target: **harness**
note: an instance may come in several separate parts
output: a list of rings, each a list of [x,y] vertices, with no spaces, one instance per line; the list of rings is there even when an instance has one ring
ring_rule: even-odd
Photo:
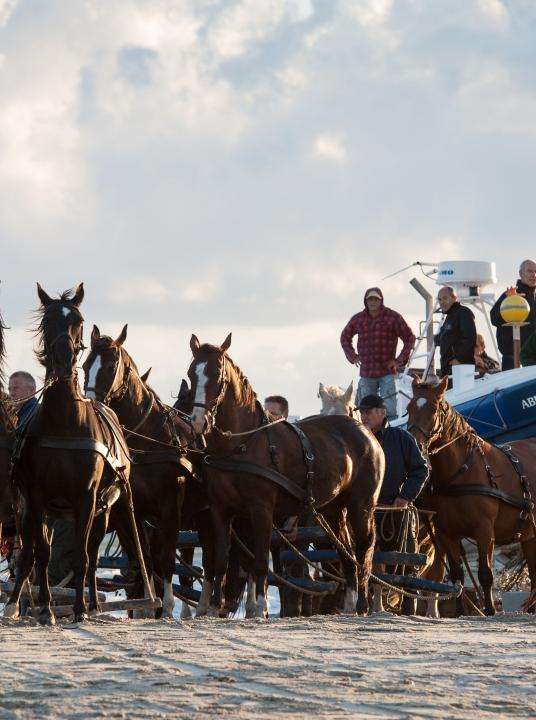
[[[301,428],[285,420],[284,425],[291,429],[299,438],[306,467],[306,488],[302,487],[292,480],[281,473],[277,468],[277,449],[270,439],[270,434],[269,422],[261,406],[257,404],[263,415],[263,423],[261,427],[268,433],[270,454],[276,469],[254,462],[243,460],[234,460],[229,457],[221,458],[216,458],[208,454],[204,456],[203,463],[207,466],[221,471],[253,474],[268,480],[287,492],[303,504],[314,502],[312,492],[314,477],[314,450],[310,440]],[[247,452],[247,441],[235,449],[232,454],[239,452]]]

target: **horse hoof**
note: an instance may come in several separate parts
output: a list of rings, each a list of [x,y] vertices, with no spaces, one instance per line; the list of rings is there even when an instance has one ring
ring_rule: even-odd
[[[86,612],[82,612],[80,613],[76,613],[74,616],[74,623],[83,623],[87,621],[88,620],[88,616]]]
[[[56,622],[54,614],[49,610],[39,613],[38,618],[39,623],[44,626],[55,626]]]
[[[174,617],[172,611],[162,609],[160,619],[174,619]]]
[[[220,613],[220,608],[214,606],[210,606],[207,611],[207,613],[206,613],[208,617],[215,617],[215,618],[219,617]]]
[[[190,606],[183,602],[182,605],[180,616],[181,620],[188,620],[193,618],[192,612]]]
[[[4,611],[4,617],[15,620],[20,618],[19,608],[18,603],[12,603],[6,605]]]
[[[356,604],[356,611],[358,615],[368,615],[369,609],[369,605],[367,599],[363,599],[359,598]]]
[[[256,608],[254,617],[257,618],[262,619],[266,619],[268,615],[267,611],[262,607],[258,607],[260,608]]]

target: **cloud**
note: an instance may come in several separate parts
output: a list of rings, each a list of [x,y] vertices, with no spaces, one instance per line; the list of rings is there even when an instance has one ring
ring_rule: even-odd
[[[347,386],[352,372],[337,346],[340,329],[361,304],[365,287],[381,284],[391,305],[417,324],[422,302],[408,286],[411,271],[383,282],[382,278],[415,260],[496,259],[500,288],[515,279],[520,258],[533,255],[536,100],[534,82],[536,7],[526,0],[516,3],[482,0],[314,2],[310,0],[180,0],[128,0],[124,2],[55,0],[49,3],[0,3],[2,55],[0,66],[0,183],[3,280],[0,307],[16,338],[18,361],[31,357],[31,310],[36,304],[35,279],[53,294],[84,280],[88,291],[83,310],[87,322],[119,329],[128,321],[142,359],[155,366],[157,388],[168,390],[173,373],[181,374],[188,359],[174,361],[167,349],[174,343],[187,348],[189,333],[223,336],[233,329],[235,359],[250,368],[263,393],[284,388],[298,412],[316,407],[309,390],[320,381]],[[143,333],[152,339],[144,350]]]

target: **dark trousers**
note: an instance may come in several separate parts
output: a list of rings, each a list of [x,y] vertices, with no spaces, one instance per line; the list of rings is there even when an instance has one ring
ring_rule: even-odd
[[[503,355],[502,358],[501,368],[503,371],[513,369],[514,367],[514,360],[513,355]]]

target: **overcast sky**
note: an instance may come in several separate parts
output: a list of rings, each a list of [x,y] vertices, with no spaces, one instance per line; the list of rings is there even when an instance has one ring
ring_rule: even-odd
[[[189,367],[189,335],[218,344],[233,331],[232,355],[259,394],[282,393],[290,399],[291,412],[304,415],[318,410],[317,383],[347,385],[355,374],[340,350],[339,333],[351,315],[361,309],[364,288],[381,284],[388,305],[402,312],[416,330],[423,303],[409,285],[410,271],[383,283],[380,278],[416,260],[496,260],[500,290],[517,276],[518,261],[534,255],[536,143],[536,2],[530,0],[157,0],[0,0],[0,228],[2,248],[0,306],[7,324],[8,368],[38,370],[32,355],[32,312],[37,305],[36,280],[51,294],[85,281],[86,342],[94,322],[104,334],[118,335],[124,322],[130,324],[126,347],[142,370],[153,366],[152,383],[167,402]]]

